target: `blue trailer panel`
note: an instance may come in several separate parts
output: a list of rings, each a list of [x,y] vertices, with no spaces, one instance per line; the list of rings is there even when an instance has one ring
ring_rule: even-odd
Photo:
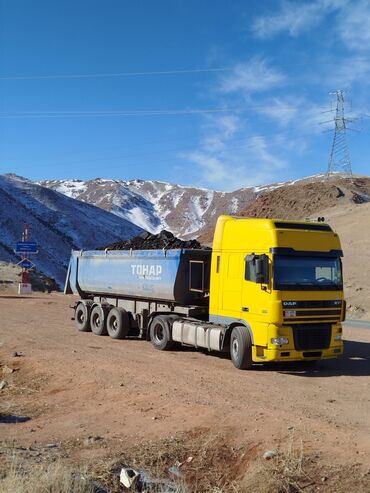
[[[204,304],[208,301],[209,271],[211,252],[206,250],[179,250],[161,250],[77,251],[72,252],[66,280],[65,292],[78,294],[82,297],[89,295],[107,295],[149,300],[160,300],[182,304]]]

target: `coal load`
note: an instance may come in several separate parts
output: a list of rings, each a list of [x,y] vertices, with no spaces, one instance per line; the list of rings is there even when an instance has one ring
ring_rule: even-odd
[[[157,234],[152,234],[148,232],[144,232],[137,236],[128,240],[117,242],[104,247],[98,248],[98,250],[137,250],[178,249],[208,249],[208,247],[204,247],[196,240],[182,240],[176,237],[169,231],[164,230]]]

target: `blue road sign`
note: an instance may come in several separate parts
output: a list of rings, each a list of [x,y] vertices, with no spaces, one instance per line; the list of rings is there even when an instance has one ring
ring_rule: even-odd
[[[34,265],[29,259],[23,259],[17,264],[21,267],[27,269],[31,269]]]
[[[22,242],[17,242],[16,244],[15,253],[29,253],[34,254],[38,253],[37,247],[37,243],[33,241],[26,241]]]

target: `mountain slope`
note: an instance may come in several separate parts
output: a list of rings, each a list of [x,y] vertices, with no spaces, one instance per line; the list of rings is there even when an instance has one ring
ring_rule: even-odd
[[[14,245],[20,239],[24,223],[29,223],[32,240],[39,242],[39,253],[34,259],[37,269],[51,276],[61,285],[63,285],[71,249],[87,249],[134,236],[143,230],[122,218],[118,217],[92,205],[81,202],[36,184],[29,180],[13,175],[0,176],[0,201],[1,205],[0,222],[0,260],[18,262],[19,258],[13,252]]]
[[[345,204],[361,204],[370,201],[370,177],[364,177],[346,178],[340,177],[327,180],[322,176],[315,176],[300,180],[272,185],[260,188],[260,192],[256,194],[255,198],[246,208],[239,210],[237,215],[243,217],[251,217],[274,218],[298,220],[308,218],[316,218],[324,213],[325,209],[339,207]],[[202,230],[198,238],[204,244],[212,244],[214,224],[210,224],[208,228]]]
[[[188,187],[157,181],[96,179],[87,181],[75,180],[52,180],[40,182],[42,185],[84,202],[90,203],[109,211],[153,233],[167,228],[177,236],[185,239],[204,236],[214,226],[218,216],[222,214],[241,215],[246,214],[251,216],[269,212],[270,203],[274,202],[276,197],[277,203],[284,202],[279,210],[274,206],[271,210],[279,216],[290,214],[295,217],[299,214],[309,214],[320,209],[327,200],[328,193],[335,202],[338,191],[332,183],[328,184],[323,174],[302,179],[256,187],[242,188],[232,192],[222,192],[193,187]],[[305,201],[304,192],[312,190],[305,211],[296,210],[296,206]],[[359,191],[353,190],[353,197],[362,196],[364,192],[359,185]],[[290,189],[291,200],[285,199],[287,186]],[[302,195],[296,199],[296,191]]]
[[[370,201],[370,177],[356,177],[354,178],[335,178],[328,180],[304,181],[297,182],[287,186],[283,186],[266,192],[258,196],[255,201],[246,208],[240,212],[240,216],[251,217],[274,217],[284,219],[303,219],[322,212],[325,209],[344,204],[359,204]]]
[[[215,222],[218,216],[223,213],[235,214],[249,205],[255,198],[257,193],[254,188],[243,189],[233,192],[220,192],[192,187],[188,187],[157,181],[131,180],[132,181],[97,179],[87,181],[75,180],[52,180],[40,182],[42,185],[82,201],[93,204],[128,220],[154,234],[162,229],[168,229],[177,236],[187,238],[197,236],[202,229]]]

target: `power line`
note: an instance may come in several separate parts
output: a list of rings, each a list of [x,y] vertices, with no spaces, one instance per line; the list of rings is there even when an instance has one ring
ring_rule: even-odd
[[[120,116],[141,116],[172,115],[182,115],[201,114],[214,113],[237,112],[245,111],[245,108],[205,108],[201,109],[197,108],[197,109],[163,110],[123,110],[101,111],[61,111],[47,112],[49,111],[41,112],[17,112],[13,113],[7,112],[0,113],[0,118],[47,118],[70,117]]]
[[[206,73],[230,71],[235,69],[231,67],[219,67],[217,68],[189,69],[175,70],[152,71],[107,73],[81,74],[70,74],[48,75],[22,76],[6,76],[0,77],[0,80],[32,80],[55,79],[73,79],[96,78],[125,77],[145,76],[168,75],[180,75],[185,74]]]
[[[79,79],[100,78],[136,77],[147,76],[180,75],[203,73],[232,72],[236,70],[240,64],[236,64],[231,67],[199,68],[164,70],[140,71],[117,72],[99,73],[75,74],[60,74],[22,75],[18,76],[12,75],[5,76],[0,76],[0,81],[25,80]],[[306,62],[296,63],[285,63],[273,62],[280,67],[306,67],[311,63],[308,61]],[[314,66],[330,66],[334,65],[338,66],[338,60],[333,60],[331,61],[315,61]],[[352,63],[361,62],[370,64],[370,58],[355,57],[350,59]]]
[[[0,119],[17,118],[47,118],[70,117],[87,117],[110,116],[143,116],[190,115],[220,113],[244,113],[250,110],[265,110],[269,106],[265,104],[259,104],[240,107],[222,108],[199,108],[177,109],[149,110],[104,110],[76,111],[72,110],[68,111],[30,111],[8,112],[0,112]]]

